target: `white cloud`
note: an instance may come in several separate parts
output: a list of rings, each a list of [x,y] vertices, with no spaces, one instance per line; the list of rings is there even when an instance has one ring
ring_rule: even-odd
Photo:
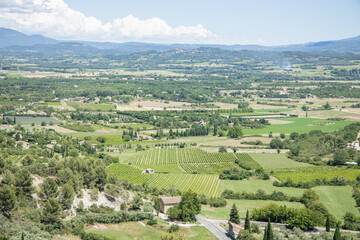
[[[92,40],[121,41],[135,40],[142,41],[175,42],[201,42],[211,40],[217,37],[200,24],[193,26],[183,26],[173,27],[167,24],[164,20],[155,17],[150,19],[142,20],[136,17],[129,15],[123,18],[117,18],[107,23],[103,23],[98,19],[94,17],[89,17],[78,11],[72,9],[62,0],[0,0],[0,26],[14,29],[28,33],[37,33],[56,38],[63,39]]]

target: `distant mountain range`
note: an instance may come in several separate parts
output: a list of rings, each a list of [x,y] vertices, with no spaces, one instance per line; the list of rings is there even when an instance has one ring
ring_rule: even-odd
[[[233,51],[244,50],[269,51],[292,51],[315,52],[319,51],[340,52],[360,53],[360,36],[340,40],[316,42],[311,43],[274,46],[250,45],[227,45],[205,44],[161,44],[134,42],[118,43],[110,42],[72,41],[61,41],[45,37],[41,35],[29,35],[10,29],[4,28],[0,28],[0,51],[27,51],[43,53],[49,53],[62,54],[66,53],[71,54],[91,54],[129,54],[138,52],[155,51],[167,51],[176,49],[191,50],[202,47],[211,48],[216,48]]]

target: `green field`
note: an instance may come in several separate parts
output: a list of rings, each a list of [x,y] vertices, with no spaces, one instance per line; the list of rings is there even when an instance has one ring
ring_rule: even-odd
[[[88,103],[78,102],[74,102],[68,101],[70,102],[66,102],[67,105],[76,109],[77,110],[81,110],[98,111],[102,111],[106,112],[116,110],[115,105],[111,104],[102,104]]]
[[[285,187],[277,187],[273,186],[273,182],[270,180],[243,180],[239,181],[229,180],[221,180],[220,183],[220,189],[222,193],[225,189],[231,190],[235,192],[243,192],[256,193],[259,189],[263,190],[268,194],[272,193],[274,191],[280,191],[287,195],[292,196],[300,196],[304,193],[304,189]]]
[[[36,125],[40,125],[42,121],[44,121],[48,124],[50,124],[50,122],[53,122],[55,124],[59,124],[59,121],[53,118],[49,117],[40,117],[22,116],[16,116],[16,123],[19,124],[26,125],[30,125],[33,123]],[[14,117],[8,116],[12,119]]]
[[[352,197],[352,186],[320,186],[312,188],[319,196],[321,202],[325,205],[329,212],[339,219],[340,221],[343,217],[346,212],[350,212],[354,214],[359,215],[359,210],[355,207],[356,205],[355,201]]]
[[[239,165],[246,169],[257,169],[262,168],[249,154],[245,153],[237,153],[235,154],[238,159],[239,163]]]
[[[116,174],[120,179],[127,179],[130,183],[141,184],[141,185],[145,183],[152,187],[155,187],[159,189],[177,189],[183,191],[191,190],[199,194],[204,194],[208,196],[220,196],[220,189],[219,191],[220,183],[219,176],[214,174],[157,174],[153,174],[139,173],[137,168],[123,164],[111,164],[107,169],[108,172]],[[129,166],[131,168],[129,171]]]
[[[299,167],[307,167],[312,165],[306,164],[308,163],[297,162],[290,159],[284,154],[280,154],[274,153],[276,154],[268,153],[250,153],[252,154],[248,154],[265,169],[271,169]]]
[[[289,177],[293,182],[298,182],[302,181],[305,182],[314,180],[319,179],[327,178],[329,181],[335,177],[342,176],[349,180],[356,180],[356,178],[360,173],[360,169],[350,169],[335,167],[326,166],[324,167],[318,166],[320,167],[311,167],[291,169],[277,170],[274,175],[276,177],[281,181],[286,181]]]
[[[45,102],[45,104],[47,104],[49,106],[61,106],[61,102]]]
[[[303,205],[299,203],[293,202],[280,201],[260,200],[227,200],[227,204],[228,203],[226,207],[216,208],[211,207],[207,205],[202,207],[201,214],[203,216],[210,219],[215,219],[224,220],[229,219],[229,215],[231,207],[235,203],[236,206],[239,211],[239,214],[242,219],[246,218],[245,217],[247,209],[248,210],[250,211],[255,208],[259,208],[265,205],[273,203],[279,205],[286,205],[287,207],[298,208],[302,207]]]
[[[179,164],[210,163],[214,163],[235,162],[236,158],[234,154],[230,153],[209,153],[205,151],[198,148],[159,148],[143,152],[142,154],[138,155],[131,159],[126,160],[134,164]]]
[[[163,224],[159,227],[145,226],[145,227],[141,225],[137,222],[126,222],[128,223],[113,224],[109,224],[102,226],[108,229],[100,230],[87,230],[86,232],[94,233],[118,240],[130,240],[134,239],[155,240],[161,239],[161,236],[165,234],[165,230]],[[203,240],[214,239],[209,231],[204,227],[198,226],[187,228],[181,227],[179,232],[187,238]]]
[[[325,132],[334,131],[342,128],[356,121],[331,121],[322,119],[310,118],[279,118],[279,120],[289,121],[289,124],[276,124],[268,126],[262,129],[243,129],[243,133],[246,135],[265,134],[269,134],[270,132],[275,133],[287,133],[289,134],[293,132],[305,133],[314,130],[320,130]]]

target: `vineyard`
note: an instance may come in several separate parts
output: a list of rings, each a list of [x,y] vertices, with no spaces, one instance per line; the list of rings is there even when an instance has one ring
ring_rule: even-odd
[[[195,163],[214,163],[231,162],[235,162],[236,158],[234,154],[230,153],[209,153],[205,151],[198,148],[186,148],[182,149],[178,148],[159,148],[155,149],[143,152],[143,153],[136,156],[127,160],[127,162],[134,164],[144,165],[157,164],[172,164]]]
[[[235,154],[238,159],[238,164],[243,168],[248,170],[253,169],[257,169],[262,168],[253,158],[246,153],[237,153]]]
[[[137,184],[147,184],[152,187],[171,189],[177,189],[181,191],[191,190],[199,194],[204,194],[208,196],[219,196],[220,192],[219,187],[220,183],[219,176],[225,169],[234,168],[245,170],[261,168],[262,167],[247,154],[219,153],[209,153],[198,148],[155,148],[141,153],[120,163],[109,166],[107,171],[115,174],[121,179],[127,179],[129,182]],[[148,168],[154,169],[155,174],[147,174],[142,172]]]
[[[131,166],[123,164],[113,164],[108,168],[108,172],[114,173],[121,179],[127,179],[129,182],[137,184],[143,184],[145,183],[152,187],[155,187],[159,189],[177,189],[181,191],[191,190],[199,194],[204,194],[208,196],[220,196],[220,181],[218,175],[210,174],[147,174],[139,172],[138,168]]]

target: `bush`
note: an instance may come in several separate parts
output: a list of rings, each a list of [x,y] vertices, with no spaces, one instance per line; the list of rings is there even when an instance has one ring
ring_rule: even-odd
[[[172,224],[168,230],[169,233],[171,233],[179,231],[180,227],[178,225],[174,224],[173,225]]]
[[[155,219],[151,219],[153,220],[148,220],[147,223],[147,225],[152,226],[157,224],[157,220]]]
[[[239,234],[238,235],[237,240],[255,240],[257,239],[253,236],[252,235],[248,230],[240,230]]]
[[[259,226],[257,224],[253,223],[251,225],[251,232],[254,233],[259,234],[260,232]]]

